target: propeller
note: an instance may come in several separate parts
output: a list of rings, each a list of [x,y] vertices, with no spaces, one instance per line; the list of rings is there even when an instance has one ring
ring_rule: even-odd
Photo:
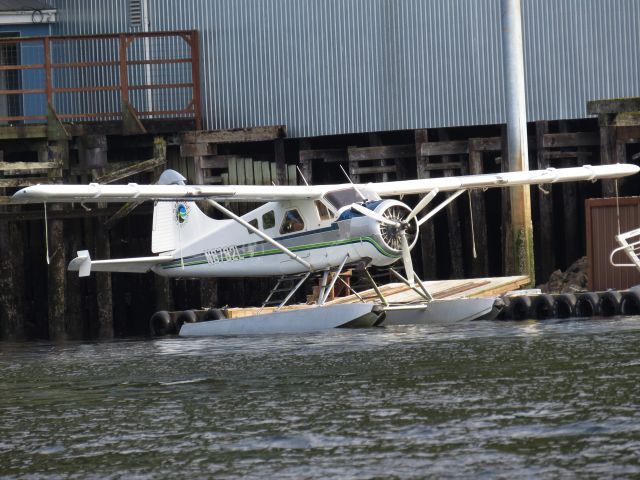
[[[409,243],[407,237],[407,231],[410,227],[411,221],[415,216],[419,210],[414,209],[406,218],[398,218],[397,214],[387,217],[367,208],[361,204],[355,203],[351,205],[351,209],[380,223],[391,227],[390,238],[392,245],[394,238],[397,243],[398,239],[400,244],[395,247],[402,251],[402,259],[409,284],[414,285],[414,276],[413,265],[411,257]],[[419,209],[424,208],[426,204]]]

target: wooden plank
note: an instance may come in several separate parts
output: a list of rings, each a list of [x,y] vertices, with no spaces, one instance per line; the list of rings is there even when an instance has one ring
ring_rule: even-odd
[[[0,188],[10,188],[23,187],[41,184],[46,184],[51,183],[48,177],[28,177],[26,178],[0,178]]]
[[[278,177],[277,172],[276,162],[269,162],[270,170],[271,184],[280,185],[277,181]]]
[[[587,112],[589,115],[612,114],[623,112],[633,112],[640,111],[640,97],[630,97],[628,98],[608,99],[588,101],[587,104]]]
[[[482,152],[489,151],[500,151],[501,147],[501,137],[479,137],[475,138],[470,138],[469,141],[473,141],[475,150]]]
[[[395,165],[388,165],[384,166],[380,166],[360,167],[354,167],[350,169],[350,173],[353,175],[367,174],[390,173],[395,173],[396,169]]]
[[[107,184],[147,171],[149,171],[166,164],[166,158],[153,158],[121,169],[96,178],[95,183]]]
[[[263,184],[266,185],[270,185],[272,184],[271,175],[271,163],[267,161],[261,161],[262,171]]]
[[[227,169],[228,165],[229,159],[233,158],[235,159],[240,158],[236,155],[215,155],[213,156],[206,156],[201,158],[200,163],[200,168],[211,169]]]
[[[276,139],[274,142],[274,157],[275,157],[277,185],[286,185],[286,161],[284,144],[284,140],[280,139]]]
[[[348,160],[348,155],[346,149],[307,149],[299,151],[299,157],[300,161],[322,160],[327,163],[332,162],[344,162]]]
[[[421,156],[438,156],[443,155],[468,154],[468,140],[455,140],[453,141],[443,141],[423,143],[421,151]]]
[[[597,132],[571,132],[569,133],[545,133],[543,138],[542,145],[543,148],[559,148],[583,146],[598,146],[600,142],[599,136]],[[536,143],[539,143],[537,136],[536,137]]]
[[[288,185],[297,185],[297,170],[295,165],[287,165],[287,173],[288,171],[287,177]]]
[[[39,171],[51,169],[56,168],[61,168],[60,164],[53,162],[0,162],[0,171],[6,172],[19,171]]]
[[[262,166],[262,162],[258,161],[254,161],[253,164],[253,176],[255,185],[265,185],[263,177]]]
[[[431,163],[424,166],[424,169],[428,171],[450,170],[455,169],[461,169],[463,165],[462,162],[443,162],[439,163]]]
[[[348,156],[349,160],[358,161],[385,159],[408,158],[413,158],[415,155],[415,147],[412,143],[407,145],[393,145],[364,147],[348,147]]]
[[[185,144],[190,143],[235,143],[276,140],[286,136],[286,125],[275,125],[273,126],[266,126],[246,128],[230,129],[219,130],[183,132],[181,135],[181,143]]]
[[[246,185],[255,185],[254,173],[253,164],[253,159],[251,158],[245,158],[243,159],[244,163],[244,172]]]
[[[591,152],[587,151],[544,151],[543,154],[544,157],[551,160],[556,159],[561,159],[576,158],[582,160],[582,159],[592,157]]]
[[[212,145],[208,143],[186,143],[180,145],[180,155],[184,157],[188,157],[203,156],[212,155],[215,153]]]

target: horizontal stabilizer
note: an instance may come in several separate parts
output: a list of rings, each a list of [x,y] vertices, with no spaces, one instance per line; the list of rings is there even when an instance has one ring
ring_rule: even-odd
[[[154,266],[166,263],[172,260],[172,256],[162,256],[140,257],[121,259],[99,260],[95,261],[91,260],[88,250],[78,251],[78,256],[71,261],[68,268],[69,271],[78,271],[80,277],[86,277],[93,271],[100,272],[144,273],[150,271]]]

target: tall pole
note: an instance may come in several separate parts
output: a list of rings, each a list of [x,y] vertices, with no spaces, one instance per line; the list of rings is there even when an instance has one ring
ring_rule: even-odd
[[[528,171],[528,151],[526,113],[521,8],[521,0],[501,0],[502,41],[507,123],[508,166],[509,171]],[[512,248],[506,250],[512,252],[513,258],[506,259],[506,267],[513,273],[530,276],[531,284],[535,283],[534,255],[533,250],[533,232],[531,218],[531,206],[529,185],[510,188],[511,209],[506,242],[512,242]]]

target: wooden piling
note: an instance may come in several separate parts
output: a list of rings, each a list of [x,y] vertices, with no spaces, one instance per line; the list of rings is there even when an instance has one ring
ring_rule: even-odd
[[[0,221],[0,339],[4,340],[15,341],[23,339],[25,335],[24,320],[23,312],[20,311],[18,303],[18,297],[24,289],[24,282],[20,282],[19,277],[22,271],[13,258],[16,253],[13,249],[16,245],[12,238],[13,229],[9,221]]]
[[[487,239],[486,208],[485,203],[484,192],[476,189],[471,192],[471,207],[476,258],[471,261],[471,272],[473,277],[487,277],[489,274],[489,263]],[[469,174],[474,175],[484,174],[483,161],[483,154],[480,148],[483,139],[475,139],[469,139]]]
[[[66,339],[65,310],[66,262],[64,243],[64,225],[62,219],[53,219],[48,222],[48,253],[50,261],[48,268],[48,330],[50,340],[58,341]],[[62,183],[62,169],[64,165],[68,165],[69,146],[66,140],[49,141],[48,148],[48,161],[59,165],[58,169],[49,170],[49,179],[51,183]],[[62,205],[54,204],[49,207],[51,212],[62,211]]]
[[[433,222],[427,221],[420,228],[420,242],[422,257],[422,271],[423,279],[433,279],[437,278],[436,250],[435,241],[435,236]],[[429,157],[422,155],[422,145],[428,143],[428,134],[427,129],[420,129],[415,131],[415,147],[416,155],[417,179],[430,178],[431,174],[428,168]]]
[[[552,193],[554,188],[551,183],[537,189],[537,193],[539,222],[539,234],[538,245],[539,259],[537,263],[537,269],[541,279],[547,279],[556,267],[556,261],[554,243],[553,197]],[[548,158],[545,154],[544,137],[548,132],[549,128],[547,121],[536,121],[536,135],[537,169],[546,169],[550,166]]]

